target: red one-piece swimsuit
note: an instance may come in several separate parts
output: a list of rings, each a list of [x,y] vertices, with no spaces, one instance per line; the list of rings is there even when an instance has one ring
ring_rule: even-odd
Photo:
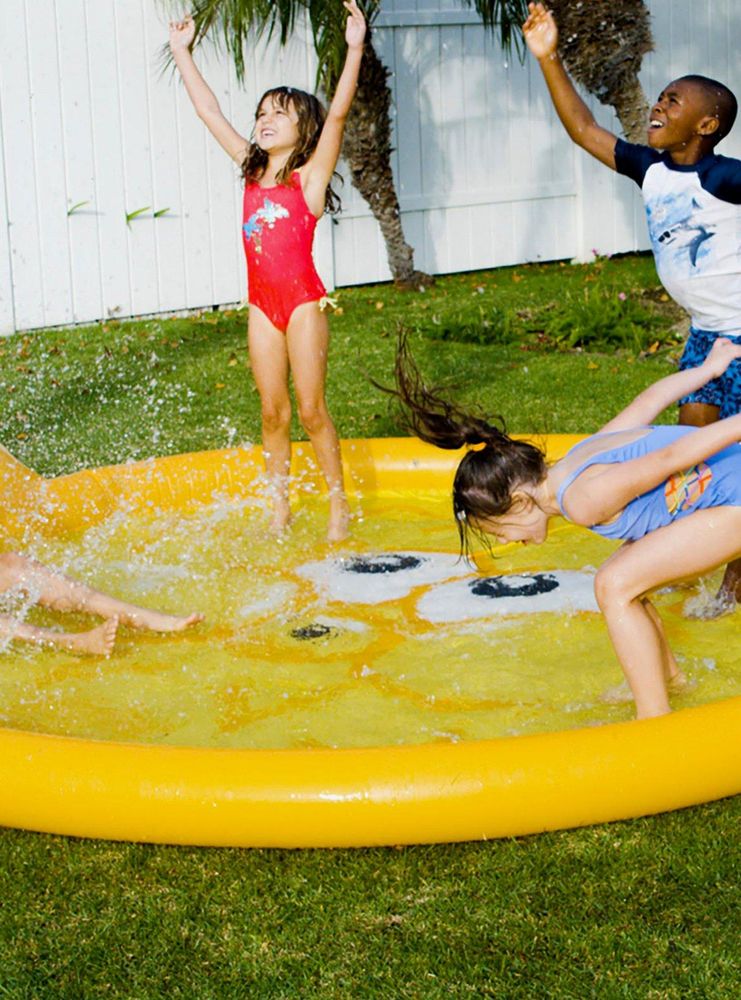
[[[243,205],[243,237],[247,266],[248,302],[261,310],[276,328],[285,333],[292,314],[296,307],[304,303],[321,299],[327,292],[316,271],[312,254],[313,239],[317,220],[306,204],[298,171],[294,171],[288,184],[263,187],[253,182],[245,186]]]

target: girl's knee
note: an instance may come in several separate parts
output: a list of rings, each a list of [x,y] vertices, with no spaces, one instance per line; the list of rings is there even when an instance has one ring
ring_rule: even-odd
[[[326,407],[322,401],[319,403],[299,403],[299,418],[303,428],[310,435],[317,433],[324,429],[331,421]]]
[[[263,432],[271,433],[289,429],[290,424],[291,414],[290,405],[276,404],[268,403],[263,402],[261,413],[262,420]]]
[[[617,606],[623,605],[638,596],[630,586],[621,573],[616,571],[611,565],[598,569],[594,582],[594,592],[598,605],[603,613]]]

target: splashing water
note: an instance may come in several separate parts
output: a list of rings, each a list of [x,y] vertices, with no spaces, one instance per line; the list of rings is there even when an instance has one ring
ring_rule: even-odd
[[[0,660],[0,724],[17,728],[115,740],[230,747],[362,746],[482,738],[560,729],[632,717],[631,705],[603,705],[599,693],[622,680],[601,617],[595,610],[591,589],[594,568],[613,548],[612,543],[557,523],[547,544],[536,548],[504,547],[497,559],[482,561],[484,580],[458,559],[447,496],[410,494],[365,499],[350,542],[335,552],[322,543],[327,514],[325,498],[304,491],[293,528],[280,541],[269,535],[264,497],[220,498],[190,514],[120,511],[82,535],[65,539],[28,538],[25,552],[116,596],[170,612],[205,611],[207,623],[175,637],[122,630],[112,659],[75,658],[67,653],[10,648]],[[734,615],[713,623],[689,621],[681,615],[690,590],[669,589],[656,597],[670,641],[694,686],[674,702],[678,707],[735,695],[741,686],[741,665]],[[88,628],[90,618],[29,610],[33,596],[5,594],[3,609],[41,624],[71,630]]]

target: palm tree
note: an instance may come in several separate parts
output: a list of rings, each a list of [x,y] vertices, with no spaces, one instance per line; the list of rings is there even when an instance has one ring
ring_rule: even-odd
[[[400,208],[391,167],[391,93],[388,83],[389,71],[379,59],[372,42],[372,24],[379,10],[381,0],[359,0],[369,26],[356,97],[345,127],[343,157],[349,169],[352,184],[364,197],[379,225],[386,244],[389,266],[394,279],[400,286],[415,287],[431,283],[433,279],[414,268],[414,250],[406,242],[402,229]],[[344,19],[338,0],[193,0],[190,11],[196,24],[195,46],[209,36],[224,44],[241,82],[244,75],[244,46],[251,36],[278,36],[282,45],[286,44],[299,17],[307,14],[318,58],[317,87],[326,94],[333,94],[345,58]]]
[[[648,12],[641,0],[611,0],[610,4],[572,0],[550,0],[560,28],[560,47],[565,63],[576,80],[602,102],[614,106],[627,138],[636,140],[644,131],[648,105],[637,76],[643,55],[653,49]],[[385,241],[391,274],[398,285],[414,288],[431,282],[432,278],[414,269],[414,250],[405,241],[391,164],[391,92],[388,84],[389,72],[380,59],[372,43],[372,25],[381,7],[381,0],[360,0],[369,27],[356,98],[346,124],[343,152],[353,186],[362,194],[378,223]],[[300,15],[308,15],[318,59],[317,86],[326,94],[333,93],[344,59],[344,25],[338,14],[338,0],[193,0],[190,8],[196,24],[196,44],[210,36],[223,43],[232,60],[239,81],[244,77],[244,47],[250,36],[275,35],[286,44]],[[503,49],[515,46],[522,56],[524,51],[519,28],[527,14],[527,0],[462,0],[477,10],[486,26],[498,29]]]
[[[591,0],[550,0],[549,4],[559,25],[559,50],[567,68],[576,81],[601,102],[614,107],[627,139],[631,141],[644,141],[648,112],[648,103],[638,78],[643,56],[653,49],[649,12],[642,0],[612,0],[608,3]],[[516,29],[527,16],[527,0],[464,0],[470,6],[474,6],[487,26],[498,26],[504,45],[519,38]]]

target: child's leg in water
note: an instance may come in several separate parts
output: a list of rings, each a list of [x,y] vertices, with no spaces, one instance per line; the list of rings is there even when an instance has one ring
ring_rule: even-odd
[[[667,640],[662,620],[652,603],[646,597],[641,600],[645,610],[653,622],[658,634],[661,650],[662,666],[664,679],[668,693],[676,693],[687,687],[687,681],[685,676],[678,666]],[[613,704],[632,700],[632,693],[628,684],[624,683],[607,689],[601,696],[601,700]]]
[[[288,387],[289,363],[286,335],[277,329],[257,307],[250,305],[249,310],[248,342],[251,366],[261,401],[262,427],[262,443],[273,508],[271,527],[276,533],[284,530],[290,521],[288,490],[291,456],[290,426],[291,406]]]
[[[598,602],[605,617],[612,642],[635,699],[638,719],[664,714],[670,710],[666,690],[665,674],[676,668],[666,657],[663,627],[657,628],[655,609],[642,598],[647,592],[676,580],[699,576],[738,555],[741,533],[741,508],[721,507],[696,512],[684,519],[662,528],[633,543],[624,546],[606,561],[598,572],[595,587]]]
[[[0,639],[18,640],[44,646],[59,648],[72,652],[108,656],[112,653],[118,627],[118,617],[113,617],[108,619],[101,625],[91,630],[78,633],[65,633],[16,621],[8,616],[0,615]]]
[[[13,553],[0,554],[0,592],[15,586],[27,588],[41,606],[60,611],[74,611],[94,614],[106,618],[114,618],[122,623],[132,627],[164,632],[181,631],[203,620],[203,615],[195,612],[185,616],[171,615],[141,607],[110,596],[71,579],[30,558]]]
[[[297,307],[291,317],[287,333],[287,341],[290,364],[301,422],[311,441],[328,488],[329,496],[329,523],[327,537],[330,542],[340,541],[347,537],[349,528],[349,509],[345,492],[339,440],[325,400],[325,391],[329,338],[329,329],[326,317],[320,310],[317,302],[309,302]]]

